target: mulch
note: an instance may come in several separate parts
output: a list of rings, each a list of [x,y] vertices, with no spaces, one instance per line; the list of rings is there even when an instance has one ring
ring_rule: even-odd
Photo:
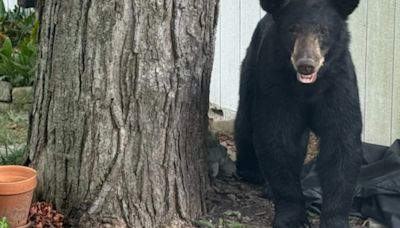
[[[62,228],[63,226],[64,220],[64,216],[60,213],[56,211],[53,205],[53,204],[46,202],[36,202],[34,203],[33,203],[30,209],[29,217],[29,221],[31,221],[31,225],[35,228]]]

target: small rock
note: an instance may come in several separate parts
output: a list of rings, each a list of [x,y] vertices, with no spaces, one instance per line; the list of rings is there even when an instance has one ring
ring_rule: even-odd
[[[12,86],[9,82],[1,81],[0,82],[0,101],[7,102],[11,102],[11,94]]]
[[[32,103],[33,99],[33,91],[32,87],[17,87],[19,88],[14,88],[12,91],[12,97],[13,103],[18,104],[28,104]]]
[[[22,111],[26,112],[30,112],[32,110],[33,104],[31,103],[29,104],[24,104],[22,107]]]
[[[213,131],[218,132],[222,132],[231,133],[233,132],[234,124],[234,120],[224,120],[220,121],[213,121],[211,128]]]
[[[207,139],[207,145],[208,149],[207,158],[207,162],[209,169],[209,173],[211,178],[216,178],[217,176],[226,177],[233,177],[236,172],[236,167],[233,161],[229,157],[226,148],[220,144],[218,139],[215,134],[209,131]]]
[[[377,221],[373,219],[369,218],[368,220],[369,224],[369,227],[372,228],[386,228],[386,226],[385,226],[382,224],[381,224]]]
[[[227,197],[234,202],[235,202],[239,201],[237,197],[233,194],[227,194]]]
[[[0,102],[0,112],[6,112],[12,109],[13,105],[12,107],[12,103],[10,103]]]

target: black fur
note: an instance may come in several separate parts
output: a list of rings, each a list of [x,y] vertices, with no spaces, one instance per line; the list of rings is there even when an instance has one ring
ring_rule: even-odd
[[[346,18],[356,9],[359,4],[359,0],[331,0],[331,4],[338,9],[338,12],[345,18]]]
[[[238,151],[237,164],[238,173],[246,180],[259,183],[268,181],[274,197],[276,214],[273,225],[275,228],[302,227],[307,221],[300,180],[302,166],[306,152],[309,130],[314,131],[320,138],[320,153],[317,164],[323,191],[323,202],[320,228],[349,228],[347,217],[350,209],[361,162],[361,134],[362,126],[357,84],[355,71],[348,48],[349,40],[346,19],[358,4],[358,0],[339,1],[333,0],[293,0],[283,4],[283,0],[260,0],[262,7],[271,13],[266,15],[259,23],[255,31],[241,70],[240,98],[237,116],[235,123],[235,138]],[[322,45],[326,45],[325,62],[319,71],[317,81],[312,84],[302,84],[296,78],[296,73],[290,61],[293,39],[288,32],[289,26],[300,22],[308,26],[325,26],[330,34],[324,38]]]
[[[272,1],[264,0],[260,0],[260,4],[263,9],[269,13],[272,14],[279,10],[280,9],[286,4],[290,1],[288,0],[280,0]]]

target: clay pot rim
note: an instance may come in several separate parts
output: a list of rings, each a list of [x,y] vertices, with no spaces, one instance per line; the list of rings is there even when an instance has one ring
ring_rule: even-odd
[[[21,176],[26,177],[25,179],[19,181],[7,182],[0,183],[0,195],[13,195],[20,194],[31,191],[36,187],[37,183],[37,175],[36,170],[33,169],[29,167],[17,165],[3,165],[5,166],[0,166],[0,178],[7,175],[7,173],[11,171],[14,175],[16,173],[21,173]]]

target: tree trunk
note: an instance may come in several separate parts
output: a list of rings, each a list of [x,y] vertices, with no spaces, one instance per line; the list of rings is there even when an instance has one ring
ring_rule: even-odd
[[[29,140],[29,160],[38,171],[39,181],[37,197],[54,203],[67,216],[69,223],[83,227],[159,227],[163,226],[188,227],[188,222],[204,212],[203,196],[208,182],[205,164],[205,139],[206,135],[209,86],[213,55],[218,0],[189,1],[185,0],[42,0],[38,3],[41,27],[39,37],[39,59]]]

